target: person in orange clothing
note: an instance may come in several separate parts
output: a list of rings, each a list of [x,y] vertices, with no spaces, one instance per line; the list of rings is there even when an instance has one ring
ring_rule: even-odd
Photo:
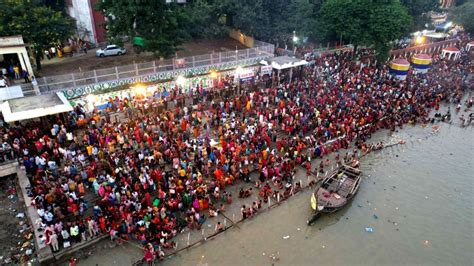
[[[223,176],[222,170],[218,168],[216,168],[216,171],[215,169],[214,174],[216,178],[216,180],[220,181],[222,178],[222,174]]]
[[[252,104],[251,100],[248,100],[246,104],[246,107],[247,111],[251,111],[250,110],[252,106]]]

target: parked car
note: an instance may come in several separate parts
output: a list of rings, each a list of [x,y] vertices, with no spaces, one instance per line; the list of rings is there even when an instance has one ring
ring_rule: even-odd
[[[126,53],[126,49],[120,47],[116,45],[107,45],[106,48],[102,49],[98,49],[96,52],[96,56],[98,57],[102,57],[116,55],[122,55]]]

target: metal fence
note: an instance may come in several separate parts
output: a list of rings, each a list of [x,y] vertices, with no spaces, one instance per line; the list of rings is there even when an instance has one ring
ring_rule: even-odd
[[[36,79],[41,93],[54,92],[80,86],[90,85],[110,81],[142,76],[148,74],[178,70],[209,66],[218,64],[233,63],[244,60],[257,58],[265,56],[273,56],[274,52],[274,45],[258,41],[255,41],[254,47],[252,48],[222,52],[181,58],[177,58],[162,60],[158,60],[141,63],[94,70],[90,71],[78,72],[62,75],[44,77]]]

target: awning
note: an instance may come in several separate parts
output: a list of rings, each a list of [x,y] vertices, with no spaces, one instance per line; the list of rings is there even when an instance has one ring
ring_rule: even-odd
[[[268,60],[262,60],[260,63],[264,65],[270,65],[275,69],[280,70],[305,65],[309,64],[308,63],[307,61],[287,56],[277,56],[279,57],[275,57]]]
[[[62,113],[72,111],[73,108],[61,91],[56,93],[34,96],[8,100],[0,105],[1,110],[5,121],[10,122],[19,121],[36,118],[54,114]]]
[[[23,92],[21,86],[9,86],[11,87],[0,88],[0,101],[4,101],[12,99],[24,97]]]
[[[430,32],[431,33],[427,33],[422,36],[424,36],[435,39],[439,39],[446,38],[448,35],[444,33]]]

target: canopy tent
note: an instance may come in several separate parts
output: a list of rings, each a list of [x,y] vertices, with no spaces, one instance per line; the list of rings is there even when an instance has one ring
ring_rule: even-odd
[[[473,49],[474,45],[474,41],[470,41],[472,42],[467,43],[466,47],[466,51],[470,51],[472,47]]]
[[[413,56],[411,61],[412,63],[412,67],[419,73],[425,73],[427,72],[432,60],[431,56],[427,54],[418,54]]]
[[[277,56],[279,57],[275,57],[268,60],[262,60],[260,63],[264,65],[271,65],[274,69],[281,70],[295,67],[300,66],[307,65],[308,63],[307,61],[300,59],[294,58],[287,56]]]
[[[448,37],[449,36],[445,33],[437,32],[427,32],[422,35],[428,38],[433,39],[435,41],[440,41],[440,39],[444,39]]]
[[[391,61],[389,71],[389,73],[393,75],[398,78],[398,79],[405,80],[406,76],[407,76],[410,65],[410,64],[406,59],[400,58],[398,58]]]
[[[452,47],[448,47],[443,49],[441,53],[441,57],[444,58],[455,60],[459,58],[460,56],[460,50],[457,48],[453,46]]]
[[[284,70],[289,69],[289,79],[290,83],[291,83],[293,76],[293,68],[301,66],[304,66],[308,64],[308,62],[304,60],[296,58],[294,58],[284,55],[286,56],[280,56],[272,58],[267,60],[263,60],[260,62],[262,65],[271,66],[272,68],[277,70],[277,76],[278,84],[280,84],[280,73]]]
[[[1,110],[5,121],[8,122],[20,121],[30,119],[37,118],[49,115],[72,111],[73,108],[61,91],[56,93],[13,99],[6,101],[0,105]]]

